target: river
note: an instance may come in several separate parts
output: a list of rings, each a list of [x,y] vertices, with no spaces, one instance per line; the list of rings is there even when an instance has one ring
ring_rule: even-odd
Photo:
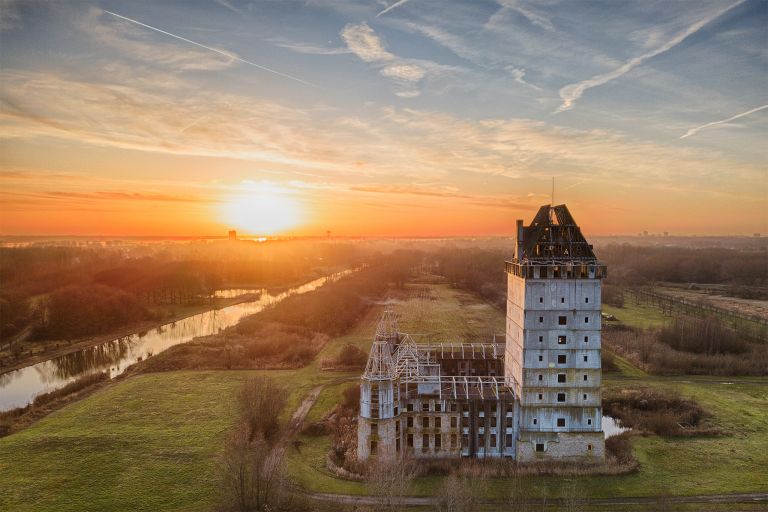
[[[38,395],[58,389],[82,376],[96,372],[109,371],[111,379],[121,374],[132,364],[162,352],[175,345],[186,343],[196,337],[214,334],[239,322],[241,318],[255,313],[292,295],[305,293],[316,289],[328,282],[337,280],[354,271],[348,270],[308,282],[280,293],[270,294],[267,289],[246,291],[260,294],[256,300],[202,313],[164,325],[150,331],[135,334],[95,345],[58,357],[0,375],[0,412],[27,405]],[[246,290],[235,290],[230,293],[224,293],[218,296],[235,296]]]

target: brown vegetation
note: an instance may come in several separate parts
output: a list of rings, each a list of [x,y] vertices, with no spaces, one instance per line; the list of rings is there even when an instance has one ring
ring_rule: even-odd
[[[610,282],[630,285],[645,284],[649,282],[698,283],[718,283],[736,285],[765,286],[768,282],[768,254],[764,248],[755,250],[718,248],[650,247],[611,244],[600,248],[598,257],[608,265]]]
[[[364,253],[353,245],[301,242],[281,242],[255,243],[245,241],[177,244],[120,244],[116,247],[26,247],[0,248],[0,282],[4,283],[0,296],[0,345],[31,326],[38,329],[37,338],[64,339],[68,337],[99,333],[147,316],[141,306],[181,304],[199,304],[210,302],[215,291],[226,283],[242,286],[245,282],[252,286],[280,286],[307,279],[335,268],[357,266],[364,262]],[[77,310],[78,321],[71,315],[58,315]],[[113,302],[104,306],[98,302]]]
[[[270,369],[303,367],[311,361],[332,336],[344,334],[357,323],[376,299],[382,295],[391,283],[396,283],[409,273],[416,256],[412,254],[400,254],[385,263],[366,267],[354,274],[326,284],[314,291],[289,297],[271,308],[242,319],[238,324],[215,335],[195,339],[191,342],[173,347],[142,363],[139,368],[148,371],[164,371],[184,369]],[[359,362],[361,354],[342,351],[343,356]]]
[[[604,346],[628,359],[637,366],[652,373],[665,375],[676,374],[707,375],[768,375],[768,346],[748,342],[749,352],[741,354],[714,354],[687,352],[675,349],[660,340],[658,331],[648,330],[641,330],[619,325],[604,325],[602,339]]]
[[[701,423],[709,414],[691,398],[684,398],[672,390],[651,388],[642,388],[638,389],[626,389],[605,395],[603,399],[603,413],[619,420],[621,426],[634,429],[638,431],[667,436],[686,436],[719,434],[719,432],[706,426]],[[619,445],[614,447],[616,449],[620,449]],[[618,445],[620,440],[613,443]]]
[[[360,370],[364,369],[369,355],[364,351],[355,345],[350,344],[346,344],[340,350],[336,357],[332,358],[324,359],[321,364],[323,369],[347,370]]]

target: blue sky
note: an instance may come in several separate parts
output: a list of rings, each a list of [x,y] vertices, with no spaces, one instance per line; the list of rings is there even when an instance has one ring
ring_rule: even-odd
[[[747,233],[768,231],[766,157],[768,46],[768,4],[765,0],[672,2],[564,1],[241,1],[60,1],[2,1],[2,64],[0,141],[6,232],[73,232],[84,226],[77,212],[105,212],[125,232],[145,227],[144,209],[174,209],[183,221],[160,230],[218,230],[221,220],[204,219],[229,197],[256,186],[295,198],[307,214],[297,232],[309,233],[330,226],[351,234],[397,234],[414,215],[426,219],[412,234],[511,233],[514,219],[549,201],[550,179],[556,175],[557,199],[568,202],[594,233],[631,233],[643,230],[688,233]],[[59,224],[48,226],[51,211],[71,211]],[[134,198],[115,201],[117,191],[125,191]],[[93,223],[85,232],[105,230]]]

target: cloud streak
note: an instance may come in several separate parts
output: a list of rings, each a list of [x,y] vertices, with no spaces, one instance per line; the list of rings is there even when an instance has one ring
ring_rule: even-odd
[[[398,0],[381,11],[375,16],[377,17],[382,16],[382,15],[387,13],[396,8],[401,6],[409,1],[410,0]]]
[[[562,103],[553,113],[558,113],[572,109],[575,103],[583,94],[586,90],[603,85],[620,77],[652,58],[668,51],[678,45],[703,27],[744,2],[745,0],[738,1],[718,11],[695,23],[659,47],[627,61],[617,68],[611,71],[574,84],[570,84],[560,89],[559,93]]]
[[[711,122],[705,124],[694,128],[689,129],[685,134],[680,137],[680,139],[684,139],[696,134],[700,131],[711,127],[723,124],[728,123],[735,120],[752,114],[765,109],[768,108],[768,103],[759,107],[754,108],[747,111],[722,120]]]
[[[217,49],[191,40],[155,27],[104,9],[104,12],[121,19],[168,36],[219,54],[231,59],[241,62],[264,71],[313,87],[318,87],[317,85],[299,78],[258,64],[240,57],[233,53]]]

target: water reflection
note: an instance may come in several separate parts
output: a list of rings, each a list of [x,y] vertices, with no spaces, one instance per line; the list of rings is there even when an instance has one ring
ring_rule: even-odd
[[[613,436],[621,434],[623,432],[632,430],[630,428],[622,427],[617,419],[610,416],[602,416],[602,426],[604,433],[606,439]]]
[[[109,371],[111,377],[117,376],[133,363],[161,352],[175,345],[187,342],[196,337],[214,334],[237,323],[242,317],[255,313],[292,295],[309,292],[330,281],[334,281],[354,271],[348,270],[309,282],[272,296],[267,290],[256,290],[259,294],[259,299],[192,316],[147,332],[138,333],[90,347],[21,369],[0,375],[0,412],[22,406],[30,402],[39,394],[57,389],[83,375],[101,371]]]
[[[262,289],[226,289],[222,290],[216,290],[214,294],[215,298],[235,298],[244,295],[253,294],[257,294],[261,293]]]

